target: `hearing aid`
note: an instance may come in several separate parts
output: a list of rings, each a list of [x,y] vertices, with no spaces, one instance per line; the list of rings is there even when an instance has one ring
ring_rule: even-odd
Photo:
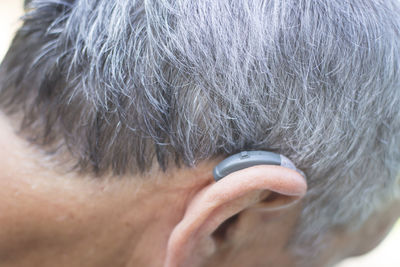
[[[230,156],[219,163],[214,169],[213,174],[215,181],[218,181],[233,172],[250,167],[258,165],[275,165],[289,168],[298,172],[304,176],[304,174],[301,170],[297,169],[293,162],[283,155],[268,151],[244,151]]]

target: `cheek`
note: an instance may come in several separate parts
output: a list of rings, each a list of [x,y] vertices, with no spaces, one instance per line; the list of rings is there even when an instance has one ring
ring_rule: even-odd
[[[74,236],[77,231],[72,226],[77,224],[71,223],[77,219],[73,212],[64,201],[59,201],[66,198],[60,191],[56,194],[50,194],[45,190],[41,190],[30,185],[13,180],[0,178],[0,267],[4,264],[19,261],[29,255],[38,255],[44,253],[50,252],[61,244],[66,245],[78,237]]]

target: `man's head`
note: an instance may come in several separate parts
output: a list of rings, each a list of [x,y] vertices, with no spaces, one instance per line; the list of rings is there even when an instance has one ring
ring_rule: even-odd
[[[33,0],[28,2],[24,24],[17,34],[0,68],[1,147],[0,182],[1,209],[0,222],[0,262],[12,266],[47,266],[228,266],[325,266],[352,255],[363,253],[374,247],[398,217],[400,142],[400,25],[398,1],[233,1]],[[213,182],[212,169],[225,157],[244,150],[269,150],[287,156],[307,177],[287,168],[265,165],[240,170],[217,182]]]

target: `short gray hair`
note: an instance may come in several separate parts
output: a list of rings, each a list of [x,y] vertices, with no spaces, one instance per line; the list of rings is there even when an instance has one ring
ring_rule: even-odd
[[[79,171],[94,171],[98,176],[110,171],[117,175],[147,171],[155,158],[163,170],[171,164],[195,166],[198,162],[219,155],[227,155],[243,150],[262,149],[275,151],[287,156],[306,173],[310,188],[303,214],[298,242],[312,242],[320,233],[355,220],[361,223],[388,198],[393,197],[400,157],[400,35],[399,2],[395,0],[311,1],[213,0],[197,1],[187,0],[31,0],[22,28],[18,32],[1,67],[1,108],[11,114],[23,111],[22,129],[35,144],[42,145],[57,158],[59,151],[69,150]]]

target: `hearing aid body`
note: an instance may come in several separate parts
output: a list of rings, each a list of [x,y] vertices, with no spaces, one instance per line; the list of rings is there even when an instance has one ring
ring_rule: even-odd
[[[286,167],[294,170],[300,172],[304,177],[304,173],[296,168],[294,164],[285,156],[268,151],[243,151],[227,158],[221,162],[214,168],[213,173],[215,181],[219,181],[219,180],[233,172],[246,168],[258,165],[276,165]]]

